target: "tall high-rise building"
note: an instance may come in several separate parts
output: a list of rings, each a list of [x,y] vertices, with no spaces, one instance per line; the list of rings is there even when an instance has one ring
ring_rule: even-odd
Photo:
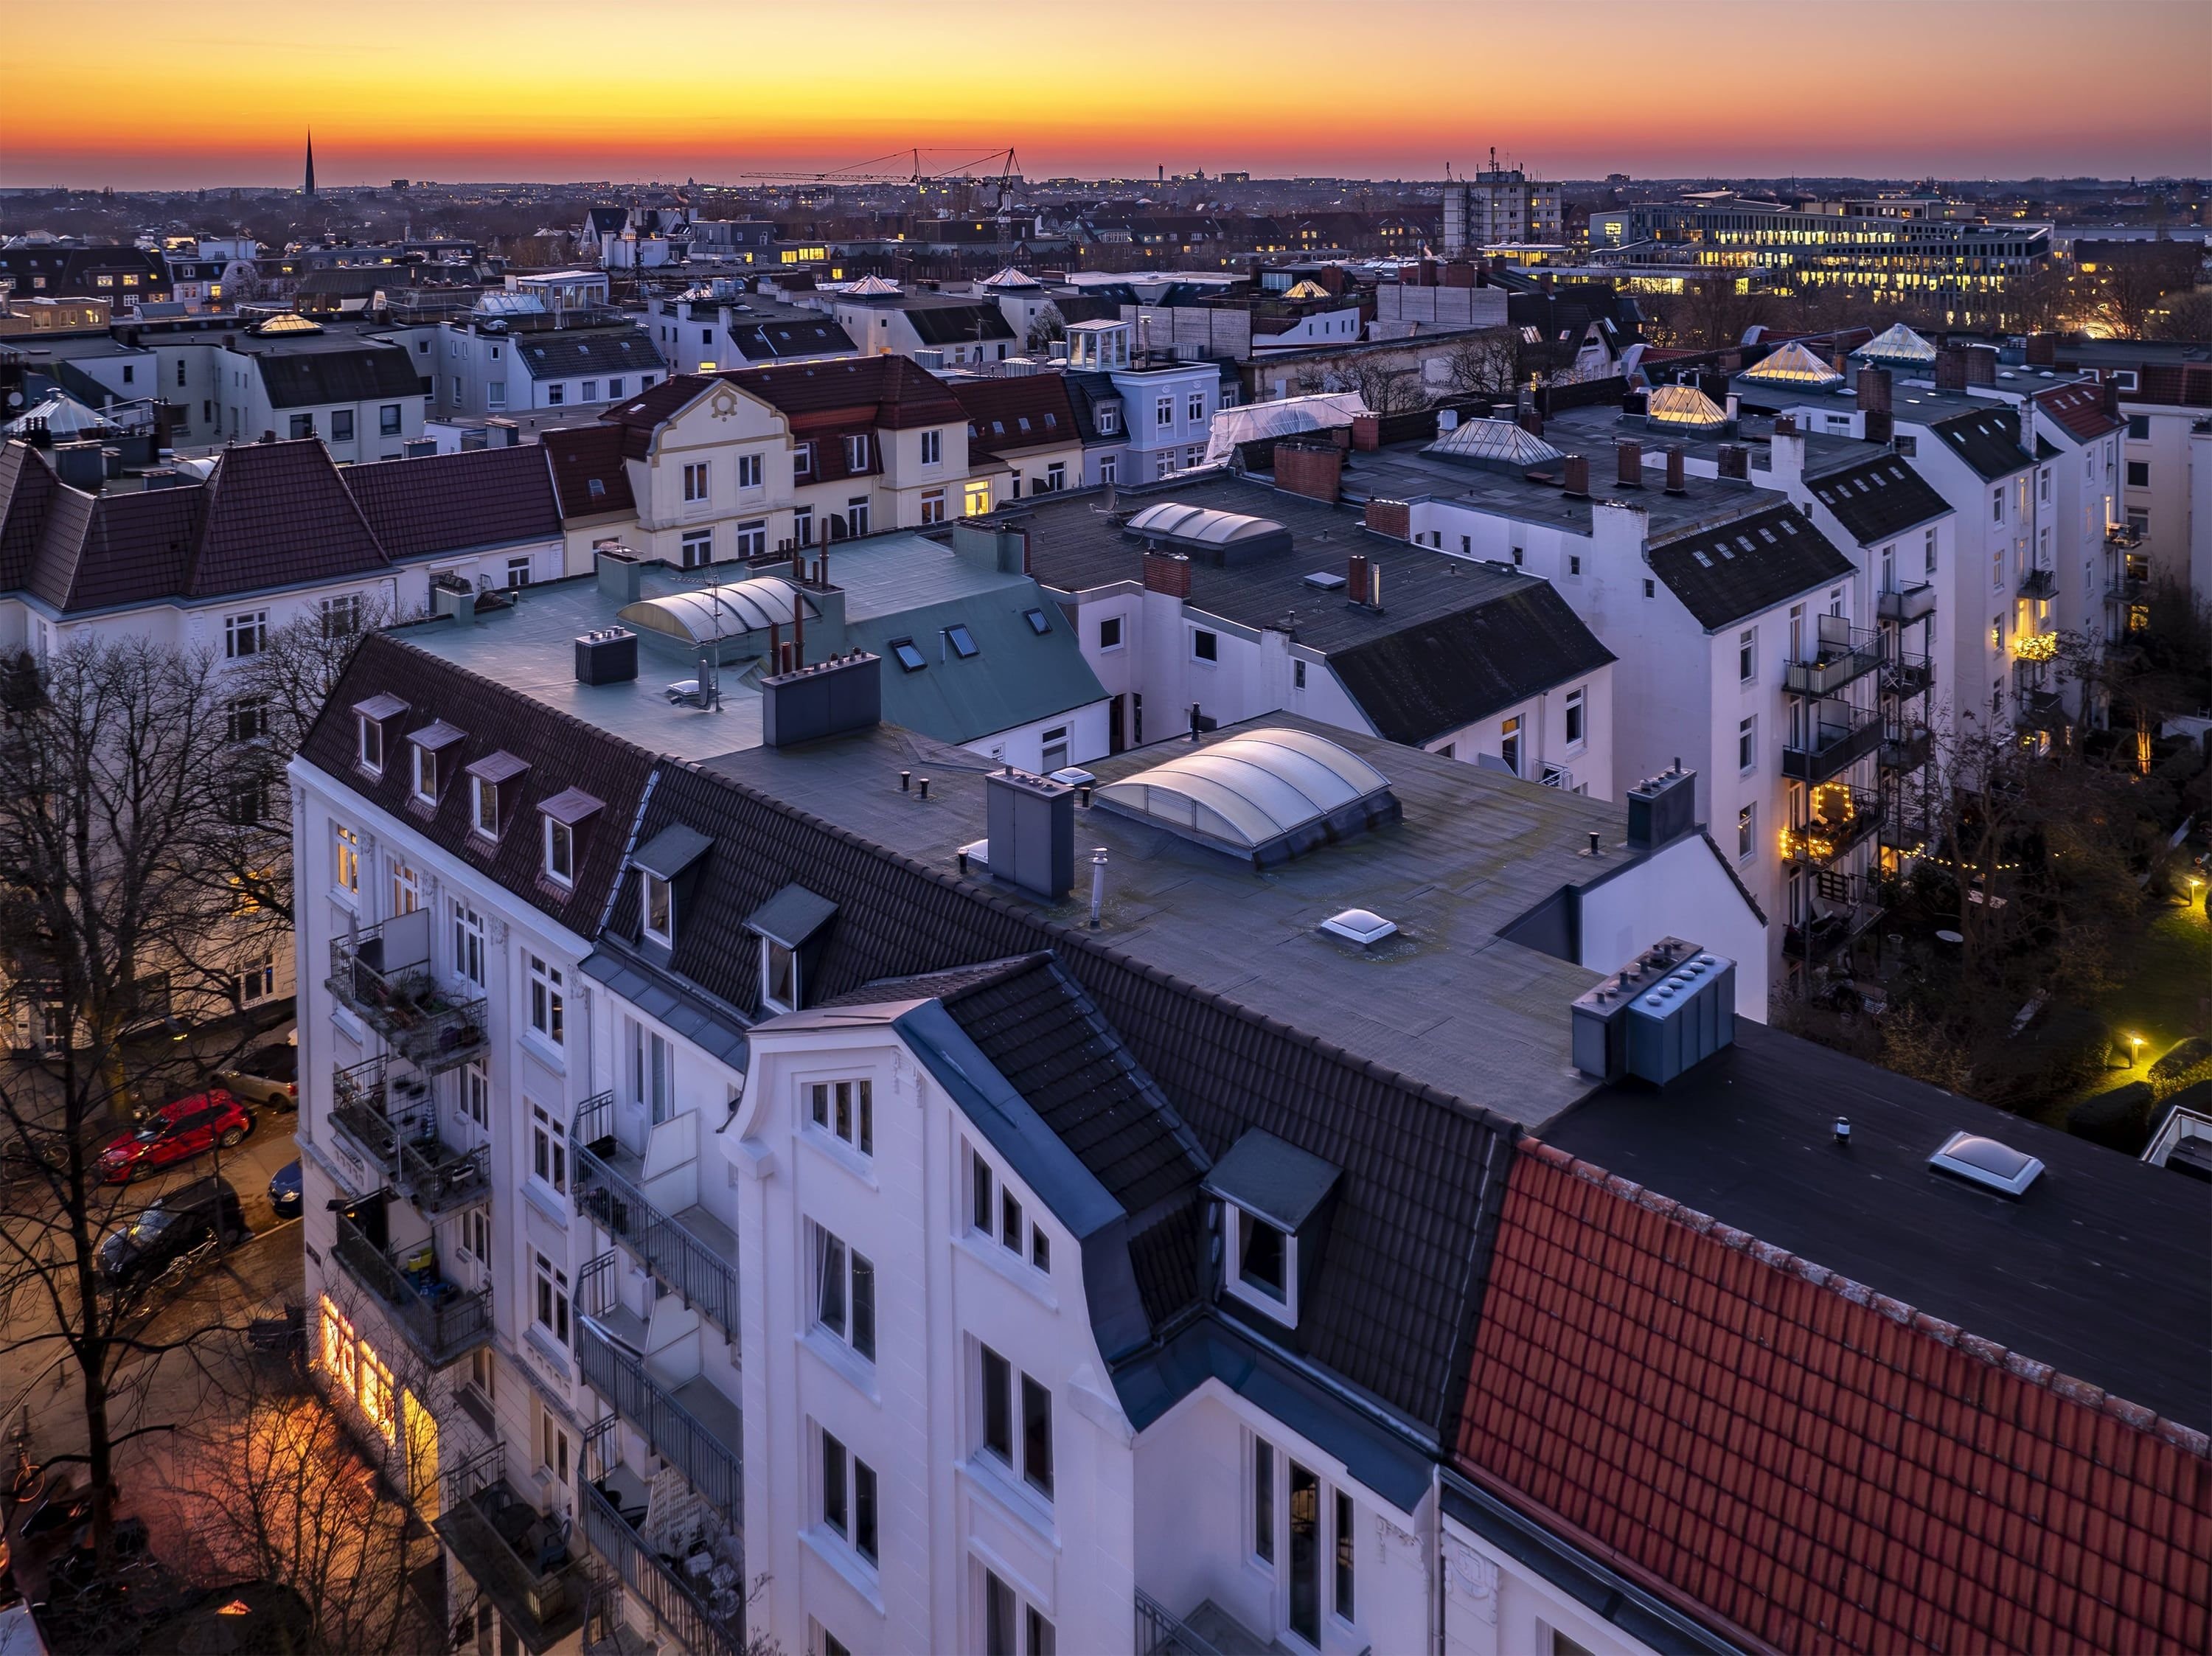
[[[1443,200],[1442,252],[1455,256],[1504,242],[1556,243],[1562,240],[1561,201],[1559,185],[1530,179],[1521,168],[1499,168],[1494,162],[1491,167],[1469,179],[1454,179],[1445,185]]]

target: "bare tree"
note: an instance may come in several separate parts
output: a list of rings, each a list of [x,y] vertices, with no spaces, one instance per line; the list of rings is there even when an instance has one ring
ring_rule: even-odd
[[[1036,314],[1031,320],[1024,342],[1028,350],[1033,354],[1048,350],[1050,345],[1065,338],[1066,331],[1064,318],[1056,305],[1048,302]]]
[[[262,774],[263,756],[234,737],[228,691],[210,657],[137,640],[78,642],[41,664],[24,658],[7,676],[0,732],[0,951],[30,1043],[52,1049],[46,1063],[14,1063],[0,1071],[0,1136],[15,1154],[0,1201],[0,1353],[22,1359],[32,1386],[75,1384],[93,1497],[94,1546],[104,1560],[112,1546],[115,1450],[166,1423],[131,1418],[118,1388],[125,1367],[191,1347],[210,1330],[191,1318],[155,1319],[146,1280],[120,1288],[101,1268],[102,1239],[123,1216],[131,1162],[102,1156],[102,1141],[194,1065],[217,1068],[252,1039],[249,1030],[219,1021],[243,1004],[240,965],[274,955],[285,930],[281,916],[223,876],[258,828],[240,822],[239,795]]]
[[[1464,336],[1455,342],[1446,355],[1447,383],[1451,391],[1496,400],[1513,399],[1524,379],[1522,363],[1525,343],[1516,329],[1494,329]]]
[[[2192,244],[2154,243],[2136,245],[2106,255],[2096,272],[2090,302],[2092,313],[2110,332],[2125,340],[2148,337],[2166,293],[2190,288],[2194,275],[2196,250]]]
[[[1368,411],[1380,416],[1424,408],[1430,400],[1417,368],[1391,365],[1364,356],[1354,358],[1328,377],[1335,383],[1329,388],[1357,391]]]

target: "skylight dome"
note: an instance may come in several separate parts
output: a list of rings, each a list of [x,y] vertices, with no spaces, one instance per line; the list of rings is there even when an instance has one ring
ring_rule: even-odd
[[[1486,419],[1468,419],[1425,446],[1425,452],[1468,459],[1503,462],[1521,469],[1542,466],[1564,458],[1562,452],[1511,422]]]
[[[1283,298],[1291,300],[1305,301],[1328,298],[1332,296],[1328,290],[1310,278],[1301,280],[1285,291]]]
[[[1745,379],[1759,383],[1822,386],[1838,384],[1844,377],[1800,342],[1791,342],[1777,349],[1742,375]]]
[[[1133,514],[1127,522],[1127,530],[1134,534],[1221,547],[1285,533],[1283,525],[1273,520],[1172,502],[1162,502]]]
[[[1728,417],[1724,409],[1694,385],[1675,385],[1658,386],[1650,392],[1647,403],[1647,417],[1651,424],[1678,430],[1718,430],[1726,425]]]
[[[897,284],[878,276],[871,275],[852,283],[845,291],[854,296],[877,296],[896,295],[902,291]]]
[[[775,624],[789,627],[793,619],[795,603],[804,603],[808,617],[819,616],[819,609],[793,582],[776,577],[762,577],[732,584],[647,599],[623,606],[617,616],[624,624],[692,645],[735,637]]]
[[[1285,860],[1327,840],[1348,836],[1381,822],[1397,820],[1401,812],[1383,774],[1347,749],[1310,732],[1274,728],[1239,736],[1197,749],[1096,791],[1096,804],[1267,866]]]
[[[1936,355],[1935,347],[1915,331],[1899,322],[1857,349],[1852,355],[1873,361],[1911,366],[1932,365]]]
[[[1007,266],[984,279],[981,285],[987,288],[1000,289],[1036,288],[1042,285],[1037,280],[1015,267]]]

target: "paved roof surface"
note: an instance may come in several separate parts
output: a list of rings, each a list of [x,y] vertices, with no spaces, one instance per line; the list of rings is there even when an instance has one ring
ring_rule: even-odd
[[[559,537],[562,519],[548,468],[548,452],[540,445],[519,445],[348,466],[339,474],[387,555],[396,559],[451,553],[471,548]]]
[[[1849,577],[1855,566],[1813,523],[1784,501],[1769,505],[1764,511],[1685,534],[1649,549],[1649,566],[1707,631],[1713,631],[1807,591]],[[1765,493],[1759,498],[1772,502],[1776,497]]]
[[[1990,1341],[1899,1302],[1894,1277],[1859,1283],[1691,1207],[1698,1184],[1645,1186],[1546,1146],[1516,1157],[1490,1269],[1457,1451],[1463,1469],[1568,1534],[1771,1649],[1796,1653],[2202,1651],[2212,1574],[2212,1471],[2202,1435],[2164,1424]],[[1899,1235],[1896,1245],[1940,1255],[1960,1227]],[[1789,1181],[1768,1169],[1773,1206],[1791,1200]],[[1674,1101],[1669,1093],[1637,1101],[1662,1117]]]
[[[1944,1319],[2199,1429],[2212,1429],[2212,1276],[2200,1267],[2212,1223],[2212,1188],[2150,1168],[2093,1143],[1764,1028],[1739,1022],[1736,1045],[1659,1095],[1619,1088],[1597,1093],[1545,1131],[1547,1141]],[[2044,1160],[2047,1171],[2019,1202],[1986,1194],[1927,1170],[1925,1159],[1954,1130],[1990,1136]],[[1834,1146],[1831,1123],[1840,1113],[1853,1124],[1850,1149]],[[2174,1268],[2193,1254],[2200,1269]]]
[[[1624,831],[1623,809],[1281,713],[1213,731],[1202,746],[1260,727],[1305,729],[1349,749],[1383,771],[1405,819],[1256,872],[1247,864],[1108,809],[1078,810],[1077,847],[1109,850],[1102,937],[1121,951],[1277,1018],[1319,1028],[1346,1051],[1529,1124],[1548,1120],[1588,1089],[1570,1071],[1568,1004],[1596,978],[1579,967],[1498,937],[1498,931],[1565,886],[1593,878],[1593,863],[1578,853],[1593,831],[1618,846]],[[986,836],[984,761],[888,728],[793,750],[753,749],[708,761],[709,767],[942,870],[956,870],[959,847]],[[1323,918],[1358,906],[1396,922],[1402,934],[1366,954],[1316,931]],[[1102,786],[1193,750],[1177,739],[1087,764]],[[1041,913],[1079,928],[1087,922],[1087,886]],[[928,801],[897,787],[901,770],[932,779]],[[1596,873],[1620,868],[1620,855],[1602,860]]]
[[[1844,464],[1811,476],[1810,456],[1804,485],[1829,509],[1859,545],[1871,546],[1948,514],[1953,509],[1905,460],[1886,451],[1863,452]]]

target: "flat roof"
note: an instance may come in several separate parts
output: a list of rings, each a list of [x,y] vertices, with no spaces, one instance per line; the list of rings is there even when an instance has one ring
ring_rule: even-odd
[[[1623,1086],[1601,1089],[1541,1131],[1548,1143],[1927,1313],[2201,1430],[2212,1424],[2212,1278],[2204,1245],[2212,1230],[2212,1188],[2061,1131],[1739,1018],[1735,1044],[1662,1090]],[[2043,1160],[2046,1171],[2016,1201],[1929,1171],[1926,1158],[1955,1131],[1988,1137]],[[1836,1145],[1832,1124],[1839,1114],[1851,1122],[1849,1149]]]
[[[1410,1077],[1532,1125],[1551,1119],[1590,1088],[1571,1065],[1570,1003],[1600,974],[1498,937],[1500,930],[1566,885],[1618,871],[1626,862],[1624,809],[1280,713],[1213,731],[1197,744],[1175,738],[1086,765],[1102,786],[1237,736],[1267,728],[1307,731],[1344,746],[1382,771],[1403,809],[1403,822],[1375,828],[1257,871],[1249,863],[1106,808],[1076,809],[1077,886],[1067,901],[1037,911],[1073,927],[1088,925],[1090,850],[1108,851],[1102,942]],[[872,841],[951,872],[962,846],[985,837],[988,762],[891,726],[787,751],[758,748],[712,758],[705,766]],[[1350,907],[1367,908],[1396,923],[1400,934],[1365,951],[1319,932],[1321,920]],[[900,771],[931,779],[927,800],[897,786]],[[1612,849],[1597,863],[1578,853],[1594,832]]]

